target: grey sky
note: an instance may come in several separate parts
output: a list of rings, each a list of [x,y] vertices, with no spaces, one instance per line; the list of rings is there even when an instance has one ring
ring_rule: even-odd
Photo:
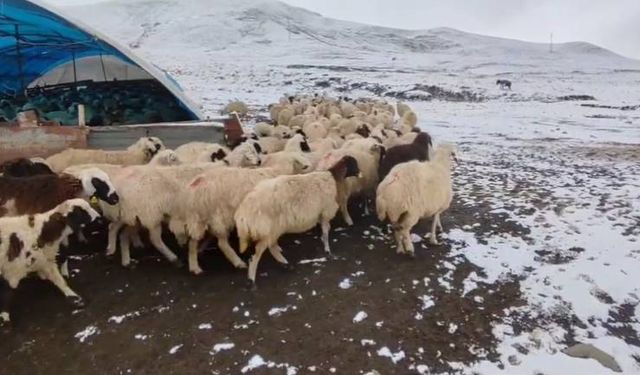
[[[539,42],[548,42],[550,34],[554,33],[554,42],[585,41],[597,44],[629,57],[640,59],[640,0],[424,0],[284,0],[285,2],[311,10],[333,18],[407,29],[426,29],[435,27],[446,26],[476,33]],[[46,0],[57,5],[73,4],[94,2],[97,0]]]

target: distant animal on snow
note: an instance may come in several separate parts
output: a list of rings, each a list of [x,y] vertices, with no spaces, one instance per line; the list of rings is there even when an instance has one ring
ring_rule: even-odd
[[[511,90],[512,85],[512,81],[500,79],[496,81],[496,85],[500,86],[501,89],[507,89]]]

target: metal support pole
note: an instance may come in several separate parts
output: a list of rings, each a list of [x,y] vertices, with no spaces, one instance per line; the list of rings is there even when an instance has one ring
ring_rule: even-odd
[[[102,53],[100,53],[100,57],[101,65],[104,79],[105,83],[107,80],[106,71]]]
[[[24,92],[25,86],[24,76],[21,53],[19,35],[19,25],[15,24],[17,25],[14,25],[15,34],[16,46],[16,55],[19,74],[20,78],[21,88],[21,92]]]
[[[72,55],[73,61],[73,70],[74,80],[74,84],[77,85],[77,76],[76,61],[76,57],[75,50]],[[76,88],[77,90],[77,87]]]

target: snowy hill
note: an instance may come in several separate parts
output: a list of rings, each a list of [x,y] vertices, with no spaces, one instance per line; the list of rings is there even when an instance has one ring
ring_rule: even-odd
[[[461,57],[470,56],[492,58],[494,63],[505,63],[512,60],[523,62],[535,58],[546,60],[571,59],[575,61],[605,59],[610,64],[629,64],[630,60],[591,44],[580,42],[554,45],[555,54],[550,54],[548,45],[483,36],[445,28],[417,31],[412,31],[373,26],[331,19],[318,14],[277,1],[251,0],[230,1],[178,0],[151,1],[147,0],[114,0],[95,5],[67,8],[74,14],[90,20],[97,27],[134,47],[147,51],[152,50],[182,49],[188,47],[210,51],[224,51],[230,49],[253,48],[270,55],[279,55],[283,50],[309,48],[311,53],[346,52],[397,54],[451,55]]]
[[[577,42],[554,45],[552,54],[548,45],[472,34],[448,28],[438,28],[427,30],[402,30],[337,20],[274,0],[114,0],[88,6],[68,7],[67,11],[132,48],[136,52],[172,74],[195,100],[199,100],[207,112],[213,114],[230,98],[237,98],[263,106],[284,92],[313,91],[319,88],[354,94],[376,94],[413,90],[416,84],[434,85],[452,92],[471,91],[473,95],[488,99],[505,97],[512,101],[553,101],[559,95],[591,94],[592,75],[625,72],[640,72],[640,62],[623,57],[589,43]],[[507,94],[496,90],[494,83],[497,77],[519,81],[517,92]],[[418,90],[417,97],[428,97],[431,93]]]

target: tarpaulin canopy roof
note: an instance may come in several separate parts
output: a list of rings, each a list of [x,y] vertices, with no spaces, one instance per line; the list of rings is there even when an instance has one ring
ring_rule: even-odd
[[[71,61],[90,56],[107,56],[114,57],[126,64],[133,64],[143,69],[163,84],[193,115],[195,119],[203,118],[198,109],[183,93],[177,84],[167,73],[140,59],[126,48],[98,32],[60,12],[49,5],[33,0],[0,0],[0,93],[5,92],[20,93],[32,82],[55,68]]]

